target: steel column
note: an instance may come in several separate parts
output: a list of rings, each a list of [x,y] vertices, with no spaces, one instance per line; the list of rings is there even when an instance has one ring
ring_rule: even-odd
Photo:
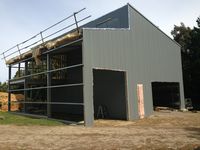
[[[26,60],[25,65],[25,77],[28,73],[28,63]],[[24,83],[24,89],[28,88],[27,83],[28,78],[26,76]],[[27,92],[29,91],[25,90],[24,91],[24,102],[26,102],[27,96],[28,95]],[[24,103],[24,112],[26,112],[26,103]]]
[[[8,111],[11,111],[11,97],[10,86],[11,72],[11,65],[9,65],[8,68],[9,71],[8,72],[9,75],[7,76],[9,77],[8,84]]]
[[[77,30],[78,34],[79,33],[79,29],[77,20],[76,15],[78,13],[74,13],[74,17]]]
[[[48,86],[47,90],[47,103],[48,101],[47,106],[47,116],[50,117],[51,117],[51,103],[50,105],[51,99],[51,88],[49,86],[51,86],[51,73],[50,72],[47,72],[47,88]],[[47,71],[49,71],[51,69],[50,58],[50,54],[47,54]]]
[[[22,76],[21,75],[20,71],[21,67],[21,63],[19,63],[18,66],[18,77]]]

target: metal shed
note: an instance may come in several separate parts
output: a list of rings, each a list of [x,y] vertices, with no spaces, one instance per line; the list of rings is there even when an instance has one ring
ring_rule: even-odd
[[[24,101],[19,101],[23,106],[19,112],[29,114],[33,114],[39,116],[77,122],[84,121],[85,126],[92,126],[95,118],[132,120],[145,117],[152,114],[154,106],[161,106],[169,103],[172,107],[176,104],[180,109],[184,107],[184,98],[180,46],[129,4],[120,8],[78,28],[79,21],[76,20],[76,12],[74,15],[77,30],[73,30],[52,40],[43,43],[33,48],[30,55],[23,56],[19,48],[20,55],[12,61],[8,61],[9,71],[9,95],[12,93],[24,93],[25,97]],[[18,70],[18,76],[11,80],[11,70],[16,67]],[[3,53],[6,59],[9,50]],[[9,98],[9,111],[11,103]],[[44,40],[40,32],[41,39]],[[162,98],[167,95],[167,99]]]

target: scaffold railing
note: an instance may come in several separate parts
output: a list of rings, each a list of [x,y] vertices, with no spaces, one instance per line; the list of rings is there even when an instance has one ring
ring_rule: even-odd
[[[17,55],[21,56],[23,50],[23,53],[27,51],[27,49],[29,49],[38,44],[41,44],[49,40],[49,38],[50,38],[57,34],[70,28],[71,27],[75,26],[76,27],[72,29],[78,30],[76,31],[79,32],[79,23],[80,23],[85,20],[91,17],[91,15],[89,15],[80,19],[77,19],[77,14],[78,14],[86,9],[87,8],[84,8],[80,10],[76,12],[75,12],[67,17],[52,25],[45,29],[41,31],[35,35],[20,43],[19,43],[12,47],[6,50],[2,53],[1,52],[2,57],[5,61],[6,62],[8,58],[13,57]],[[44,36],[44,32],[45,33],[56,26],[64,22],[65,21],[70,20],[68,19],[73,18],[74,20],[74,22],[70,24],[69,24],[62,28],[53,32],[54,33],[49,33],[48,35]],[[39,38],[39,40],[36,40],[36,38]],[[26,45],[24,45],[28,43],[30,44]],[[68,32],[70,31],[66,31],[66,33]],[[59,34],[58,36],[60,36]],[[35,40],[37,41],[34,41]]]

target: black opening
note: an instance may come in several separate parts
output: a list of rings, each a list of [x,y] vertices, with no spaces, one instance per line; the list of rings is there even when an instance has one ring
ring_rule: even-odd
[[[94,85],[93,89],[94,97],[94,112],[95,118],[115,119],[120,119],[125,120],[127,119],[126,112],[126,97],[125,78],[125,74],[124,72],[116,71],[102,70],[98,70],[94,69],[93,72],[94,80],[93,78]]]
[[[51,118],[64,120],[69,121],[75,121],[79,122],[84,120],[83,105],[83,81],[82,48],[81,43],[76,44],[72,44],[74,45],[69,47],[64,47],[50,53],[48,58],[46,55],[42,55],[40,59],[42,64],[37,65],[34,59],[26,62],[23,72],[27,75],[36,74],[36,75],[25,77],[23,78],[23,82],[17,82],[9,88],[12,90],[19,90],[13,93],[22,94],[25,98],[25,100],[11,103],[12,107],[11,111],[14,111],[43,116],[47,116]],[[48,68],[51,71],[47,71]]]
[[[165,107],[176,108],[180,108],[180,92],[179,83],[173,82],[152,82],[152,88],[153,102],[153,106],[156,107]]]
[[[59,104],[51,104],[51,117],[57,119],[65,120],[70,121],[74,121],[76,122],[83,121],[84,117],[83,119],[83,105],[75,105]]]
[[[83,73],[82,63],[82,47],[78,46],[80,47],[73,47],[77,49],[64,49],[64,47],[60,53],[55,53],[52,55],[51,62],[51,69],[55,69],[72,66],[74,65],[78,65],[78,66],[63,70],[54,72],[51,73],[51,85],[54,86],[64,85],[68,85],[70,86],[59,87],[55,88],[51,88],[51,100],[52,104],[50,104],[50,109],[51,117],[57,119],[65,120],[70,121],[74,121],[78,122],[84,120],[83,105]]]

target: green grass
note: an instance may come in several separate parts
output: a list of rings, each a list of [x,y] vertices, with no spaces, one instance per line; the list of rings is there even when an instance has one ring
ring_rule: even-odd
[[[0,112],[0,125],[35,125],[48,126],[52,126],[65,125],[62,123],[57,121],[46,119],[42,119],[30,117],[18,115],[7,112]]]

